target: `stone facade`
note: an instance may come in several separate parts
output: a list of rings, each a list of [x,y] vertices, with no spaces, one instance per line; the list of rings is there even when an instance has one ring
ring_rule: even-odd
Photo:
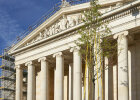
[[[79,34],[77,34],[77,31],[83,24],[81,20],[84,17],[81,12],[90,7],[90,3],[84,3],[79,5],[64,7],[62,8],[33,31],[18,43],[9,50],[9,54],[14,55],[15,57],[15,63],[17,72],[16,81],[16,100],[23,100],[22,95],[22,69],[27,69],[28,73],[28,77],[27,78],[28,82],[27,89],[27,100],[83,100],[83,74],[85,69],[84,64],[79,53],[79,49],[74,42],[79,38]],[[140,82],[139,75],[140,67],[139,69],[140,47],[139,41],[140,35],[140,13],[139,15],[140,7],[140,2],[139,0],[128,3],[132,0],[100,0],[103,8],[101,9],[103,16],[104,21],[110,21],[109,26],[112,32],[111,38],[116,41],[118,45],[116,49],[123,48],[121,53],[116,57],[117,62],[111,65],[110,63],[112,59],[105,58],[104,61],[107,65],[112,66],[104,72],[104,100],[140,100]],[[92,91],[92,94],[90,94],[89,100],[103,100],[97,96],[97,92]],[[97,90],[97,86],[96,82],[94,87],[90,82],[87,86],[90,90]],[[96,89],[91,89],[91,87],[95,88]],[[88,100],[88,95],[86,99]]]

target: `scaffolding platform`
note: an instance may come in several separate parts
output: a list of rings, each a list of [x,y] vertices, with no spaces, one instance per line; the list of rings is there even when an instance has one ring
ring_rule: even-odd
[[[3,87],[0,87],[0,90],[10,91],[15,92],[15,89],[11,89]]]
[[[1,69],[5,70],[9,70],[15,72],[15,69],[7,66],[1,65],[3,66],[0,66]]]
[[[12,81],[16,81],[16,79],[8,78],[10,77],[1,76],[0,79]]]
[[[6,60],[14,62],[16,60],[12,57],[7,56],[9,55],[4,55],[3,57],[1,54],[0,58],[2,58]]]

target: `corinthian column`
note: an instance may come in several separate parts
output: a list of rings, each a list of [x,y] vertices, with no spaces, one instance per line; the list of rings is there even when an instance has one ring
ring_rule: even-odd
[[[127,100],[129,99],[128,90],[128,41],[127,39],[128,31],[123,31],[125,32],[122,32],[118,34],[117,33],[114,37],[115,39],[118,38],[117,42],[118,44],[118,100]]]
[[[19,65],[15,67],[16,69],[16,100],[23,100],[23,90],[22,92],[23,84],[23,80],[22,82],[23,78],[23,72],[21,67],[19,66],[21,65]]]
[[[35,100],[36,99],[35,90],[36,90],[35,83],[35,67],[32,63],[31,61],[26,63],[25,62],[25,66],[29,67],[28,68],[28,80],[27,93],[27,100]]]
[[[62,52],[61,52],[54,54],[53,57],[56,57],[56,63],[55,78],[55,89],[54,90],[55,94],[54,92],[55,98],[54,96],[55,100],[64,100],[64,95],[63,97],[64,91],[64,85],[63,87],[64,83],[64,60],[62,54]]]
[[[43,58],[38,59],[38,62],[41,62],[41,96],[42,94],[41,98],[43,98],[40,100],[49,100],[49,70],[48,66],[49,68],[48,63],[46,60],[46,57],[41,57]]]
[[[74,83],[73,86],[74,84],[73,91],[73,100],[82,100],[82,77],[81,79],[82,75],[82,65],[81,56],[79,52],[79,48],[77,47],[73,48],[69,51],[73,52],[73,61],[74,75],[73,80],[74,78]]]

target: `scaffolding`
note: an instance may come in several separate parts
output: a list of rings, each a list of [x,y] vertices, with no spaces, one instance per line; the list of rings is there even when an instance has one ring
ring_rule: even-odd
[[[0,78],[0,100],[14,100],[15,98],[15,78],[16,80],[14,65],[14,57],[10,56],[5,52],[0,56],[1,60],[0,73],[1,71]]]
[[[3,54],[0,57],[1,60],[0,73],[1,71],[0,76],[0,100],[15,100],[15,93],[16,77],[16,71],[14,67],[15,67],[14,61],[15,61],[14,57],[11,56],[6,53],[6,49]],[[23,100],[26,100],[27,98],[27,71],[23,70],[23,80],[24,78],[23,83]]]

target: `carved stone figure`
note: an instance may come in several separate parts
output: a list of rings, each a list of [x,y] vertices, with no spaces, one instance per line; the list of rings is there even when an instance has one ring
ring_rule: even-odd
[[[61,19],[60,18],[58,24],[59,28],[59,32],[62,31],[61,23]]]
[[[61,32],[60,31],[60,25],[58,21],[55,25],[55,33]]]
[[[82,16],[81,12],[78,16],[79,23],[83,22],[82,21]]]
[[[73,18],[69,16],[68,18],[67,16],[68,22],[68,27],[73,27],[75,24],[75,22]]]
[[[77,25],[81,22],[82,22],[82,14],[79,14],[74,17],[76,22],[76,26]]]
[[[49,35],[52,35],[52,28],[50,26],[49,31]]]
[[[67,27],[67,23],[68,21],[66,16],[64,14],[63,17],[61,21],[60,20],[61,23],[60,28],[61,30],[65,30]]]
[[[62,4],[61,5],[62,8],[70,6],[69,2],[68,2],[65,0],[61,0]]]
[[[52,34],[55,34],[55,26],[53,25],[51,26],[52,32]]]
[[[43,36],[42,32],[40,32],[39,39],[40,41],[43,37]]]
[[[75,19],[76,25],[80,24],[79,23],[79,16],[78,15],[74,17]]]
[[[49,29],[45,28],[44,37],[45,39],[48,35],[48,30]]]
[[[68,27],[73,27],[71,26],[77,25],[81,22],[82,18],[82,15],[80,14],[76,14],[78,15],[69,16],[67,17],[68,21]]]
[[[39,36],[38,35],[35,41],[41,40],[42,38],[42,33],[40,31]]]
[[[28,46],[30,44],[28,43],[25,45]]]
[[[86,18],[84,14],[81,14],[81,19],[86,20]],[[85,12],[84,11],[84,13],[85,13]]]
[[[31,42],[32,43],[36,42],[35,41],[34,38]]]

